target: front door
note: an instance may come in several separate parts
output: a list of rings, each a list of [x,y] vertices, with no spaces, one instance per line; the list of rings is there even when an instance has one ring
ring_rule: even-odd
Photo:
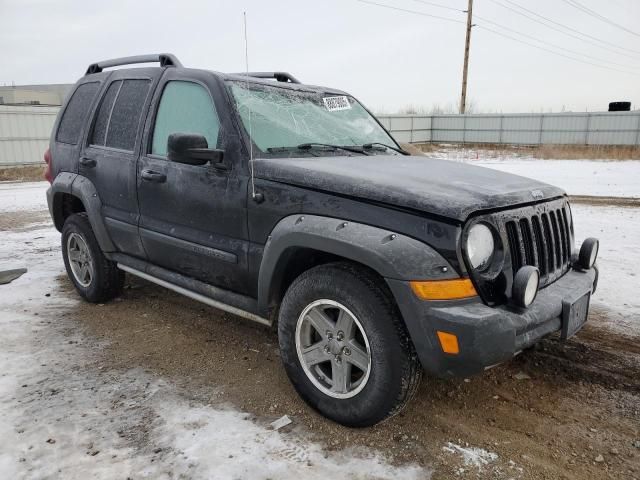
[[[247,293],[247,253],[248,241],[246,217],[246,198],[247,179],[234,168],[237,159],[225,138],[234,136],[225,134],[226,122],[221,120],[220,111],[225,109],[215,106],[223,101],[213,76],[204,72],[193,72],[189,75],[174,69],[167,69],[155,95],[146,130],[146,148],[138,162],[138,196],[140,215],[139,231],[141,240],[149,260],[154,264],[238,293]],[[167,138],[172,133],[189,133],[203,135],[207,140],[209,148],[225,149],[225,161],[229,170],[220,170],[211,165],[189,165],[167,160]]]

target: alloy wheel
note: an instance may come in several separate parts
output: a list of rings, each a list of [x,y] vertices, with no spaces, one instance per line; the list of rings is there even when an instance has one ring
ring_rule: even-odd
[[[327,395],[334,398],[349,398],[355,396],[366,386],[371,370],[371,352],[369,342],[361,323],[352,312],[343,305],[333,300],[321,299],[309,304],[302,312],[297,321],[295,337],[297,355],[306,375],[317,388]]]

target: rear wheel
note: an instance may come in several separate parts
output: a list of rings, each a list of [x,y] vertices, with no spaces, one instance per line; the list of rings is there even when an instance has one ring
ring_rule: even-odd
[[[72,214],[66,219],[62,231],[62,252],[67,273],[79,294],[88,301],[95,303],[107,301],[117,296],[121,293],[124,283],[124,272],[118,269],[115,263],[105,257],[94,235],[89,221],[85,213]]]
[[[278,326],[280,347],[285,368],[295,388],[306,402],[328,418],[348,426],[361,427],[373,425],[400,411],[410,399],[419,384],[422,371],[413,346],[391,295],[377,276],[368,270],[346,262],[339,262],[316,267],[304,273],[294,281],[287,291],[281,306]]]

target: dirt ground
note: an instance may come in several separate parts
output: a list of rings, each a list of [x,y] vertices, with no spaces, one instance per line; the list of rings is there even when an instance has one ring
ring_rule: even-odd
[[[129,275],[123,295],[110,303],[97,305],[80,302],[51,318],[76,344],[79,336],[86,345],[99,347],[74,370],[99,377],[104,372],[129,372],[136,369],[176,384],[186,396],[205,404],[230,405],[249,413],[256,422],[269,422],[287,413],[293,420],[292,430],[324,446],[328,455],[348,447],[382,452],[394,465],[419,464],[432,471],[433,479],[640,479],[640,339],[616,334],[599,325],[608,312],[594,309],[587,327],[566,344],[553,337],[509,362],[474,378],[454,380],[425,378],[416,396],[403,413],[371,429],[351,430],[324,419],[304,404],[290,385],[280,362],[275,331],[214,309]],[[477,447],[497,454],[499,458],[480,468],[464,464],[461,457],[444,448],[449,442],[464,447]],[[41,219],[45,211],[19,215],[1,214],[0,230],[18,231]],[[78,298],[66,275],[56,277],[54,289],[69,298]],[[144,421],[135,428],[121,433],[131,441],[144,446],[146,435]],[[45,310],[38,312],[43,321],[49,313]],[[173,453],[160,451],[156,457]]]
[[[44,165],[31,165],[29,166],[10,167],[0,168],[0,181],[39,181],[44,179],[43,175],[44,173]]]
[[[458,479],[467,467],[458,458],[442,449],[448,442],[470,444],[498,454],[499,460],[474,474],[474,478],[571,479],[640,479],[640,364],[640,344],[637,339],[615,335],[595,326],[606,312],[593,312],[590,326],[566,344],[552,338],[513,360],[476,378],[448,381],[425,378],[416,396],[407,409],[398,416],[376,427],[359,430],[347,429],[322,418],[303,403],[292,388],[280,363],[275,332],[200,304],[139,279],[129,276],[126,290],[118,300],[102,305],[81,304],[67,313],[65,320],[106,346],[94,362],[112,369],[140,368],[167,377],[201,400],[211,403],[230,403],[260,418],[274,419],[287,413],[296,424],[331,451],[354,445],[386,452],[395,464],[416,462],[434,468],[433,479]],[[65,276],[58,279],[69,296],[75,294]]]
[[[531,157],[541,159],[583,160],[587,159],[600,160],[640,160],[640,148],[636,146],[592,145],[542,145],[538,146],[526,145],[486,144],[475,144],[471,143],[461,144],[440,144],[428,143],[426,144],[413,144],[412,147],[418,151],[427,154],[431,152],[445,150],[482,150],[485,157],[516,156]]]

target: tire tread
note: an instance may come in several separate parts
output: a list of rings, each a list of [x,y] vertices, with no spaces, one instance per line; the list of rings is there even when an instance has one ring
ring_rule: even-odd
[[[421,381],[423,370],[399,310],[392,294],[385,282],[377,273],[361,265],[346,261],[339,261],[316,266],[304,272],[292,282],[285,295],[281,312],[285,312],[287,316],[279,319],[289,325],[297,320],[291,318],[293,306],[298,300],[293,299],[300,295],[305,295],[306,289],[322,288],[326,285],[332,283],[332,279],[339,277],[345,280],[347,285],[354,285],[354,291],[366,291],[369,296],[367,301],[373,303],[379,311],[379,319],[393,322],[391,328],[385,327],[388,336],[394,332],[400,348],[393,350],[401,353],[389,360],[396,363],[396,378],[400,377],[402,381],[393,388],[397,393],[396,398],[386,401],[380,400],[377,407],[365,409],[361,414],[347,418],[342,414],[323,412],[319,402],[314,399],[310,401],[307,397],[309,387],[298,385],[299,377],[304,379],[305,373],[293,374],[289,371],[293,363],[297,364],[296,353],[283,351],[283,359],[289,375],[299,392],[312,406],[331,418],[351,427],[367,427],[386,420],[401,412],[415,394]],[[281,348],[287,348],[287,342],[282,343],[282,338],[288,338],[290,328],[280,324],[279,330],[281,334]],[[353,301],[364,301],[359,296]]]

